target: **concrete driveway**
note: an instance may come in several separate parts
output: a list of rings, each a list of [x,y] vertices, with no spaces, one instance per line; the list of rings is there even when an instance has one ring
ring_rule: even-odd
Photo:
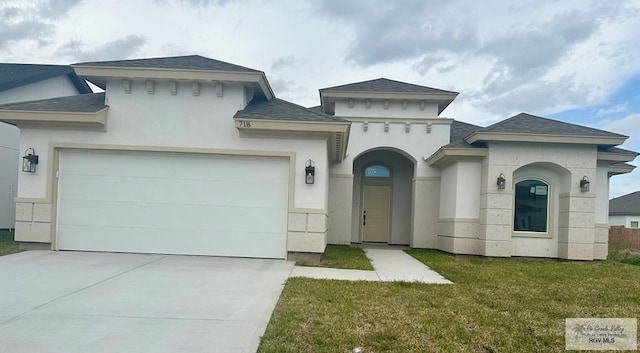
[[[69,353],[110,352],[255,352],[285,282],[295,263],[277,260],[161,255],[73,252],[29,251],[0,258],[0,352],[64,352]]]

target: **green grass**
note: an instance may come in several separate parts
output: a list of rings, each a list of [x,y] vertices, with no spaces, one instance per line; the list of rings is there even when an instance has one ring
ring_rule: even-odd
[[[608,259],[613,260],[611,261],[616,261],[627,264],[636,265],[640,266],[640,250],[632,249],[628,249],[616,247],[610,245]]]
[[[0,230],[0,256],[16,253],[21,251],[18,247],[18,243],[14,241],[14,231],[9,232],[8,230]]]
[[[323,267],[347,269],[373,270],[373,268],[363,249],[357,247],[342,245],[327,245],[327,246],[320,262],[299,261],[297,265],[302,266]]]
[[[545,261],[505,259],[459,258],[438,251],[411,250],[407,252],[454,282],[453,286],[410,283],[351,282],[294,278],[288,280],[260,345],[259,352],[351,352],[354,347],[363,346],[365,352],[565,352],[564,318],[587,317],[607,317],[636,318],[640,316],[640,267],[613,261],[591,262]]]

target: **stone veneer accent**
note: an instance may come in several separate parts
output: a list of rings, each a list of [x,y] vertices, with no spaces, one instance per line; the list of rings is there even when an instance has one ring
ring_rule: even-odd
[[[328,217],[326,213],[308,212],[294,212],[288,213],[288,225],[287,248],[288,253],[289,252],[323,253],[327,243]]]
[[[458,254],[476,255],[479,251],[479,219],[452,218],[444,219],[439,219],[438,249],[451,253]]]
[[[595,246],[594,242],[595,238],[594,222],[595,204],[595,195],[587,193],[563,193],[559,195],[559,205],[558,252],[558,256],[563,259],[584,260],[592,260],[595,258],[594,253]]]
[[[512,217],[512,201],[513,193],[509,190],[501,190],[499,191],[487,191],[481,194],[480,217],[479,221],[480,225],[479,230],[480,248],[479,254],[484,256],[505,257],[511,257]]]
[[[43,202],[24,202],[18,201],[16,204],[16,214],[15,235],[16,241],[20,242],[51,243],[51,203]]]

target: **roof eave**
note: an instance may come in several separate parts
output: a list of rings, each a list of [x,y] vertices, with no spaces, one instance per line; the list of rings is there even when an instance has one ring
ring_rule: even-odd
[[[506,142],[530,142],[553,143],[577,144],[600,145],[615,146],[623,143],[628,138],[624,136],[595,136],[573,135],[558,135],[538,134],[516,133],[475,132],[465,138],[465,141],[471,144],[477,142],[495,141]]]
[[[638,153],[630,153],[610,152],[597,152],[597,159],[600,161],[626,162],[630,162],[634,160],[638,155]]]
[[[293,132],[347,132],[351,123],[347,121],[343,122],[339,121],[305,121],[283,120],[279,120],[259,119],[238,115],[234,117],[235,125],[238,130],[243,130],[248,131],[253,130]]]
[[[106,128],[108,112],[108,106],[94,112],[75,112],[53,111],[12,110],[0,110],[0,121],[20,127],[25,127],[37,125],[42,126],[60,127],[70,125],[81,127],[82,126],[89,128]]]
[[[626,174],[631,173],[636,167],[632,165],[624,163],[620,163],[622,164],[614,164],[609,166],[607,171],[609,176],[615,175]]]
[[[481,158],[487,155],[487,148],[471,148],[449,147],[444,146],[439,149],[429,157],[424,160],[431,166],[437,166],[442,165],[455,160],[459,158]]]
[[[272,120],[249,118],[243,117],[239,115],[234,118],[236,128],[242,132],[266,132],[301,133],[316,133],[329,134],[329,147],[331,161],[341,162],[346,156],[346,152],[349,138],[350,122],[329,121],[325,122],[309,121]]]

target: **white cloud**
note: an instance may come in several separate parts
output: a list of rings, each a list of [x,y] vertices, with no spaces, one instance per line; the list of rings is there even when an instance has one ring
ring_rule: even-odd
[[[628,103],[623,103],[619,104],[605,108],[601,108],[597,110],[596,115],[597,116],[603,116],[626,112],[628,108]]]

